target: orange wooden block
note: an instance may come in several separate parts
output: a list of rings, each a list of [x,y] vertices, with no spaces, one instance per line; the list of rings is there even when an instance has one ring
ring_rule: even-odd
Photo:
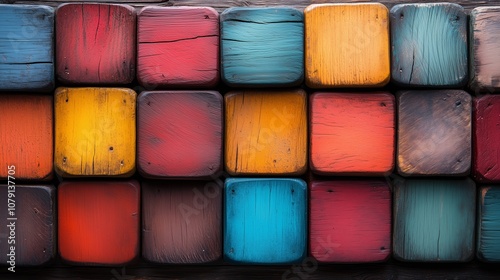
[[[379,3],[365,3],[361,4],[314,4],[307,7],[304,12],[305,16],[305,56],[306,84],[313,88],[342,87],[378,87],[387,84],[390,78],[389,18],[389,11],[385,6]]]
[[[392,94],[379,92],[381,93],[315,93],[310,98],[310,128],[311,132],[310,163],[312,171],[319,174],[342,175],[379,175],[391,172],[395,164],[395,147],[395,100]]]
[[[8,95],[0,95],[0,167],[0,178],[5,178],[9,175],[14,175],[15,179],[36,180],[44,180],[52,178],[53,162],[53,109],[52,96],[28,95],[10,94]],[[15,165],[15,174],[8,174],[8,166]]]
[[[225,157],[226,171],[234,175],[248,175],[257,174],[261,175],[282,174],[297,175],[305,172],[307,159],[307,137],[306,94],[302,89],[282,91],[247,91],[231,92],[225,95],[226,118]]]

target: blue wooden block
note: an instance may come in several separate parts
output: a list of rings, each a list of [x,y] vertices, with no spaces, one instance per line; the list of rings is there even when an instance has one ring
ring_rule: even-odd
[[[442,180],[435,180],[409,179],[396,182],[394,201],[393,253],[395,258],[402,261],[421,262],[465,262],[470,260],[474,257],[475,201],[476,194],[474,181],[468,179]]]
[[[247,264],[284,264],[300,262],[305,256],[307,247],[307,189],[304,180],[296,179],[233,178],[226,180],[225,187],[224,238],[224,257],[225,261]]]
[[[459,87],[465,84],[467,80],[468,67],[467,60],[468,55],[467,46],[467,16],[463,8],[457,4],[447,3],[431,3],[429,4],[402,4],[394,6],[390,12],[392,48],[392,61],[391,72],[393,82],[400,85],[409,86]]]
[[[478,227],[477,250],[477,256],[480,260],[488,262],[500,262],[500,187],[496,186],[492,187],[489,186],[481,188],[479,199],[479,206],[478,217],[479,223]]]
[[[231,8],[226,10],[220,15],[221,25],[221,68],[223,81],[231,86],[291,86],[300,84],[303,79],[304,59],[303,12],[290,8]]]
[[[7,91],[35,90],[46,91],[51,91],[54,86],[54,46],[53,42],[54,30],[54,9],[48,6],[32,5],[0,5],[0,17],[3,21],[0,25],[0,91]]]

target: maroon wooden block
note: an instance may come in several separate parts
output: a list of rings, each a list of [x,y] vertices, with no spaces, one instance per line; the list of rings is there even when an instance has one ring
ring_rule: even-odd
[[[219,80],[219,15],[214,9],[206,7],[146,7],[141,10],[138,16],[138,80],[144,87],[164,87],[168,86],[185,87],[208,87],[216,85]]]
[[[473,122],[474,122],[473,143],[473,174],[476,180],[483,182],[500,182],[500,154],[500,96],[496,95],[487,95],[474,99]]]
[[[136,13],[134,8],[128,5],[98,4],[80,3],[76,4],[62,4],[56,11],[56,72],[58,80],[66,84],[91,84],[95,85],[114,84],[126,84],[132,82],[135,76],[136,44]]]
[[[223,119],[222,97],[218,92],[212,91],[151,91],[141,93],[138,99],[138,141],[137,145],[138,151],[138,169],[143,176],[164,178],[175,177],[179,178],[194,177],[211,177],[222,170],[222,149]]]
[[[191,181],[159,181],[155,182],[144,182],[143,187],[142,214],[142,234],[142,255],[146,260],[157,263],[185,264],[190,263],[205,263],[220,259],[222,251],[222,186],[215,182]]]

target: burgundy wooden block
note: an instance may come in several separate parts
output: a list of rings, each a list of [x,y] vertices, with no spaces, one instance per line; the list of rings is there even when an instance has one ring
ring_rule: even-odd
[[[473,145],[473,167],[475,179],[481,182],[500,182],[500,154],[500,96],[496,95],[487,95],[474,99],[473,122],[474,122]]]
[[[309,222],[310,232],[310,254],[321,262],[350,263],[377,262],[387,260],[391,253],[391,194],[388,183],[382,179],[368,179],[366,180],[331,180],[323,181],[313,180],[310,184],[310,218]]]
[[[79,4],[62,4],[56,11],[56,72],[58,80],[66,84],[91,84],[95,85],[116,84],[126,84],[132,82],[135,76],[136,44],[136,13],[134,8],[127,5],[77,3]]]
[[[207,7],[146,7],[141,10],[138,16],[138,80],[144,87],[164,87],[168,86],[183,87],[206,87],[215,86],[219,80],[219,15],[214,9]]]
[[[190,177],[210,177],[222,170],[222,142],[223,120],[222,97],[218,92],[212,91],[151,91],[141,93],[138,99],[138,169],[145,177],[160,177],[164,178],[173,177],[181,178]]]
[[[222,251],[222,186],[214,182],[192,181],[158,181],[144,183],[143,188],[142,211],[142,230],[143,234],[142,241],[142,255],[146,260],[157,263],[185,264],[190,263],[205,263],[220,259]]]

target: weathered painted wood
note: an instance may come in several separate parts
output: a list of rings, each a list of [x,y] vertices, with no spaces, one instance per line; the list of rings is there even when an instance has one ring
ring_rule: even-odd
[[[59,82],[70,85],[107,85],[126,84],[132,82],[135,76],[136,52],[136,13],[133,7],[126,5],[83,3],[76,4],[69,3],[58,7],[56,14],[56,72]]]
[[[3,266],[8,265],[12,254],[10,246],[15,246],[14,254],[15,271],[18,272],[17,266],[37,266],[50,263],[54,258],[56,254],[56,212],[55,189],[53,185],[15,185],[15,192],[13,197],[8,196],[10,188],[6,185],[0,185],[0,194],[3,199],[0,200],[0,217],[5,223],[0,229],[0,261]],[[11,198],[15,203],[15,216],[9,214],[8,198]],[[7,219],[16,217],[18,220],[12,221]],[[14,227],[8,227],[12,222],[14,223]]]
[[[36,5],[4,5],[0,4],[0,17],[2,20],[0,27],[0,91],[49,91],[53,90],[55,81],[54,76],[54,45],[53,41],[54,31],[54,9],[48,6]]]
[[[469,179],[445,180],[435,180],[407,179],[396,183],[394,199],[393,253],[395,258],[402,261],[423,262],[468,262],[474,257],[474,242],[476,207],[475,203],[476,191],[474,182]]]
[[[311,181],[310,186],[310,200],[309,233],[310,255],[320,262],[353,263],[360,263],[386,261],[391,255],[391,194],[388,183],[382,179],[354,180],[329,180],[325,181]]]
[[[64,177],[79,176],[131,176],[135,171],[136,143],[136,94],[132,89],[118,88],[58,88],[55,93],[55,148],[54,163],[56,172]]]
[[[477,237],[477,258],[486,262],[500,262],[500,187],[496,186],[485,186],[480,188],[478,200],[478,214]]]
[[[405,176],[432,175],[438,176],[445,175],[449,176],[454,175],[460,176],[469,174],[471,166],[471,97],[467,92],[459,90],[434,90],[420,91],[415,90],[411,91],[402,91],[397,93],[398,107],[397,165],[399,173]]]
[[[472,89],[476,92],[491,92],[500,90],[500,51],[499,53],[500,45],[500,6],[494,7],[480,7],[473,9],[470,15],[470,25],[469,29],[470,41],[470,81]]]
[[[395,143],[395,100],[393,94],[381,92],[359,93],[332,93],[320,92],[310,96],[310,167],[312,171],[319,174],[342,175],[380,175],[389,173],[394,169]]]
[[[222,186],[215,182],[193,181],[157,181],[143,183],[142,192],[142,255],[145,260],[157,263],[167,264],[188,264],[212,262],[222,257]]]
[[[77,265],[124,265],[135,259],[139,254],[140,230],[140,187],[138,182],[134,180],[128,181],[64,181],[58,187],[58,246],[59,254],[64,262]]]
[[[467,25],[467,16],[462,6],[452,3],[430,3],[428,4],[403,4],[394,6],[390,11],[392,54],[392,81],[397,84],[405,86],[460,87],[466,83],[468,78]]]
[[[220,93],[213,91],[149,91],[140,93],[138,100],[137,142],[138,156],[137,162],[139,171],[143,176],[165,178],[178,177],[213,177],[222,170],[223,99]]]
[[[303,174],[307,168],[307,123],[306,92],[299,89],[276,91],[233,91],[225,95],[225,163],[226,171],[233,175],[264,175],[279,174],[296,175]]]
[[[281,7],[271,8],[231,8],[224,11],[221,15],[221,62],[222,78],[224,82],[231,86],[294,86],[302,83],[304,72],[304,44],[303,39],[304,29],[303,16],[302,12],[291,8]]]
[[[42,95],[14,94],[0,95],[0,166],[4,166],[0,170],[0,178],[5,178],[9,175],[7,166],[15,165],[15,177],[19,180],[50,180],[53,174],[53,100],[52,96]]]
[[[146,7],[139,12],[138,19],[138,69],[137,76],[139,81],[142,85],[150,88],[155,87],[213,87],[219,82],[219,15],[214,9],[206,7]]]
[[[224,259],[229,262],[244,264],[283,264],[300,262],[306,256],[307,240],[307,187],[305,182],[299,179],[231,178],[226,180],[224,191],[224,205],[225,209],[223,221],[224,225]]]
[[[388,83],[390,78],[389,24],[388,10],[383,4],[376,3],[349,4],[314,4],[305,9],[305,51],[306,85],[315,88],[342,87],[379,87]]]

